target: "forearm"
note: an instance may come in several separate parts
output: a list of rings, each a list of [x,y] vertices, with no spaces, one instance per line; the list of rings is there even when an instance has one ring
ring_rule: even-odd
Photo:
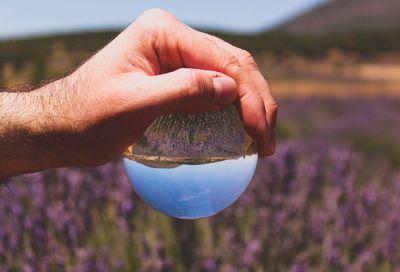
[[[61,112],[63,100],[66,90],[62,89],[63,81],[56,81],[38,89],[35,89],[28,92],[16,92],[4,91],[0,92],[0,180],[4,178],[18,174],[36,171],[48,168],[57,167],[65,165],[66,161],[63,142],[67,136],[65,126],[60,120],[62,120]]]

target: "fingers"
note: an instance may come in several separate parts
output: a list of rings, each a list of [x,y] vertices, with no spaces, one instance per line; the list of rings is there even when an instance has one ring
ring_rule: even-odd
[[[237,86],[234,80],[221,73],[210,71],[191,69],[180,69],[175,71],[157,76],[133,75],[131,79],[133,85],[138,86],[143,89],[145,93],[141,100],[146,102],[144,106],[151,110],[156,117],[163,114],[178,112],[203,112],[216,110],[233,103],[236,99],[237,95]],[[138,103],[138,97],[131,97],[135,100],[134,103]]]
[[[248,112],[242,110],[244,115],[250,115],[254,116],[256,110],[261,111],[255,107],[254,108],[255,100],[262,100],[265,110],[265,116],[260,116],[258,122],[266,121],[265,129],[261,124],[258,124],[259,129],[254,131],[255,124],[245,120],[246,116],[243,116],[243,120],[248,132],[257,142],[260,156],[268,156],[275,153],[276,143],[275,129],[276,125],[278,107],[270,92],[268,84],[260,72],[254,59],[249,53],[226,42],[218,38],[205,33],[201,33],[204,38],[216,44],[227,51],[231,52],[237,58],[243,72],[239,76],[239,94],[240,100],[239,102],[242,109],[248,109]],[[248,99],[242,99],[246,96],[254,96],[253,101]],[[267,141],[259,134],[264,134],[267,134]]]
[[[270,98],[266,98],[268,99],[266,103],[267,114],[267,118],[268,122],[270,125],[270,132],[269,130],[270,136],[269,134],[270,139],[270,143],[266,152],[266,156],[269,156],[274,154],[276,150],[276,127],[278,110],[278,106],[273,98],[272,97]]]
[[[257,142],[258,150],[260,157],[271,155],[275,152],[274,131],[271,127],[275,122],[273,121],[276,115],[274,108],[269,105],[276,105],[269,91],[268,85],[264,78],[259,71],[257,65],[251,55],[247,52],[237,48],[221,40],[207,37],[206,35],[197,32],[196,50],[193,52],[201,52],[204,48],[212,52],[217,52],[219,56],[210,56],[210,53],[205,52],[198,55],[192,52],[187,52],[181,53],[184,62],[202,69],[214,69],[223,73],[233,78],[238,85],[238,93],[240,110],[244,125],[249,135]],[[197,50],[198,46],[203,49]]]
[[[271,95],[268,85],[266,81],[259,71],[256,63],[249,53],[233,46],[215,37],[196,31],[181,23],[170,14],[164,11],[158,10],[152,10],[143,17],[144,22],[148,24],[153,21],[151,30],[154,31],[151,37],[157,37],[152,40],[152,47],[156,53],[158,63],[156,74],[169,72],[181,68],[192,68],[196,69],[217,71],[226,75],[233,79],[237,83],[238,104],[238,108],[241,114],[245,128],[248,133],[257,143],[259,154],[261,157],[273,154],[275,150],[275,143],[274,128],[276,121],[277,107],[275,102]]]
[[[267,126],[265,109],[264,105],[262,101],[259,97],[252,95],[244,95],[237,103],[237,107],[239,111],[243,121],[243,123],[247,132],[257,144],[258,152],[260,157],[263,157],[267,155],[266,153],[269,145],[268,124]]]
[[[208,40],[199,32],[178,21],[174,16],[165,11],[157,9],[152,9],[141,15],[137,21],[131,26],[132,30],[127,32],[133,35],[141,35],[142,31],[146,33],[146,38],[152,38],[147,42],[151,44],[145,47],[151,47],[156,53],[158,60],[159,67],[158,72],[163,73],[172,71],[181,68],[190,68],[215,71],[223,72],[228,71],[233,75],[235,70],[239,70],[240,66],[238,61],[232,53],[222,48],[213,42]],[[136,29],[145,29],[139,32]]]

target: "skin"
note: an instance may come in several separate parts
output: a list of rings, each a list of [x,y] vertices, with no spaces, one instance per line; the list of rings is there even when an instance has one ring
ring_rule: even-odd
[[[71,74],[44,86],[27,92],[16,92],[6,91],[0,92],[0,179],[24,173],[65,166],[95,166],[103,164],[117,157],[142,135],[148,126],[160,115],[178,112],[202,112],[218,110],[224,106],[235,103],[241,115],[246,131],[256,141],[260,157],[271,155],[275,152],[275,137],[274,130],[276,122],[277,105],[272,97],[267,83],[259,71],[256,63],[250,54],[215,37],[197,31],[183,24],[166,11],[155,9],[147,11],[104,48]]]

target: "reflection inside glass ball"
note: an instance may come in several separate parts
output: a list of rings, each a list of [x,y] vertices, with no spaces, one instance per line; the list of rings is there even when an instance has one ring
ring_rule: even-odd
[[[157,210],[170,216],[189,219],[200,218],[210,216],[228,207],[245,191],[254,173],[257,161],[256,146],[243,127],[239,113],[233,105],[217,111],[193,114],[194,113],[177,113],[160,116],[149,126],[142,137],[126,150],[124,163],[127,174],[135,190],[144,201]]]
[[[158,164],[145,164],[125,158],[124,165],[127,175],[137,193],[148,205],[161,212],[170,216],[187,219],[193,219],[211,216],[228,207],[240,197],[247,187],[254,173],[258,158],[257,154],[253,154],[234,159],[224,160],[215,162],[189,165],[189,164],[171,164],[166,165]]]

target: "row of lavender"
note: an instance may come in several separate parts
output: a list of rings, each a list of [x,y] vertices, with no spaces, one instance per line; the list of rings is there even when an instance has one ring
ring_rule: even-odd
[[[0,271],[154,271],[158,270],[193,271],[283,270],[306,271],[313,268],[319,271],[325,269],[355,271],[392,271],[400,261],[400,145],[397,141],[400,134],[400,127],[396,121],[400,113],[400,99],[357,99],[339,100],[333,99],[281,100],[281,124],[278,130],[282,140],[277,155],[270,159],[260,160],[256,174],[248,190],[234,206],[212,218],[193,221],[185,221],[169,218],[150,209],[135,196],[119,162],[93,169],[58,169],[16,178],[1,189],[0,210]]]

